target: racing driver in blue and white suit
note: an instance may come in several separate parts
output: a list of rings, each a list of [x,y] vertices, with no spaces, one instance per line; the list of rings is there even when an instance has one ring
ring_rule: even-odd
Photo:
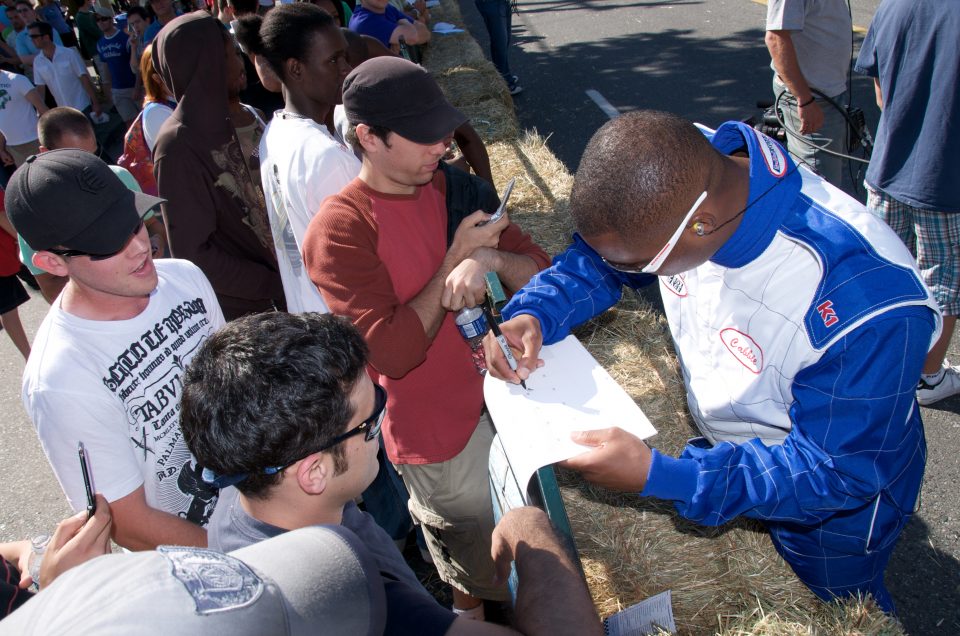
[[[540,345],[558,342],[574,327],[616,304],[624,287],[637,288],[657,281],[684,378],[690,412],[703,437],[693,440],[677,459],[663,454],[618,428],[575,434],[574,440],[593,449],[566,462],[596,484],[673,501],[681,516],[715,526],[741,515],[763,520],[779,553],[813,592],[823,599],[870,593],[886,612],[894,609],[882,578],[893,547],[917,503],[926,459],[925,439],[915,392],[922,364],[940,330],[941,316],[899,237],[855,201],[806,170],[798,170],[780,145],[745,124],[730,122],[707,137],[691,123],[667,113],[637,111],[612,120],[595,134],[583,155],[569,203],[578,231],[571,246],[518,292],[504,310],[503,333],[522,354],[517,372],[510,371],[494,342],[486,346],[493,375],[518,383],[537,367]]]

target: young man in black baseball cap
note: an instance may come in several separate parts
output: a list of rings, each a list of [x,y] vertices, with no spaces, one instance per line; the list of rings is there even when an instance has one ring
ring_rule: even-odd
[[[489,183],[440,164],[455,129],[467,119],[447,101],[437,84],[423,68],[399,58],[379,57],[360,64],[343,82],[343,103],[351,127],[347,135],[362,154],[361,174],[336,195],[326,199],[306,231],[304,242],[304,263],[332,313],[350,317],[368,343],[375,381],[385,388],[390,398],[382,432],[388,457],[397,466],[410,493],[410,510],[422,526],[440,577],[454,587],[454,608],[483,617],[480,599],[505,600],[506,589],[492,584],[493,568],[488,541],[494,524],[486,474],[493,427],[483,409],[482,378],[475,369],[470,349],[455,327],[453,312],[480,304],[485,294],[484,273],[495,270],[508,288],[517,289],[548,262],[548,256],[508,219],[482,225],[499,203]]]
[[[205,525],[216,502],[217,491],[204,483],[179,429],[179,402],[182,372],[198,346],[224,322],[214,294],[204,275],[190,262],[168,259],[154,263],[143,217],[163,200],[127,189],[102,160],[80,149],[60,149],[29,158],[10,180],[6,200],[8,213],[16,230],[36,252],[32,260],[39,268],[70,279],[40,327],[23,378],[23,400],[50,463],[73,509],[86,508],[85,490],[77,459],[78,442],[84,444],[95,487],[110,502],[114,518],[114,541],[129,549],[153,549],[157,544],[206,545]]]

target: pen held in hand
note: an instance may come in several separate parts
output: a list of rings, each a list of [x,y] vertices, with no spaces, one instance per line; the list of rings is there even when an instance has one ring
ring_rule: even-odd
[[[518,364],[507,342],[500,329],[498,324],[490,312],[489,309],[485,308],[486,315],[494,335],[498,343],[511,370],[516,372],[518,368]],[[527,387],[525,381],[521,379],[520,384],[527,391]]]

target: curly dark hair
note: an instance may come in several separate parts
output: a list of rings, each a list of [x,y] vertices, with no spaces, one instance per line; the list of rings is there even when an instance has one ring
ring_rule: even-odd
[[[247,496],[262,497],[281,480],[281,474],[264,475],[264,468],[291,464],[309,455],[343,432],[355,413],[349,397],[366,369],[368,349],[359,333],[348,320],[328,314],[271,312],[247,316],[229,323],[204,343],[186,370],[181,407],[181,426],[187,445],[199,463],[220,475],[248,474],[236,487]],[[342,445],[330,448],[337,474],[347,469]]]

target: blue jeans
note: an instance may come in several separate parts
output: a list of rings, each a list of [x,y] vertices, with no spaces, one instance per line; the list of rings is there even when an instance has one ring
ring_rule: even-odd
[[[508,49],[511,38],[512,20],[511,5],[509,0],[475,0],[476,6],[483,19],[489,35],[491,60],[503,78],[509,82],[511,74],[508,57]]]

